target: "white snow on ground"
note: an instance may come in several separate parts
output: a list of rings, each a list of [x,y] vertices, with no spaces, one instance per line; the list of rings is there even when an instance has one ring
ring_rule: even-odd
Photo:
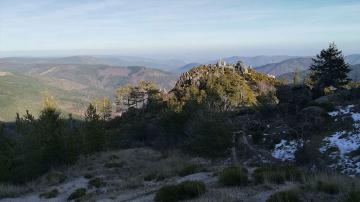
[[[272,156],[283,161],[290,160],[294,160],[295,158],[295,153],[299,147],[303,146],[303,142],[298,140],[290,140],[292,141],[285,140],[281,140],[281,142],[275,145],[275,147],[272,153]]]
[[[354,105],[349,105],[333,112],[329,112],[329,115],[335,118],[336,117],[335,121],[344,116],[349,116],[353,118],[354,124],[353,123],[354,131],[342,131],[336,132],[323,140],[326,143],[318,150],[322,153],[328,152],[332,152],[328,155],[337,162],[329,167],[340,169],[342,173],[351,175],[356,174],[360,174],[360,156],[353,156],[347,155],[351,152],[355,151],[360,148],[360,114],[352,111]],[[334,150],[328,150],[331,148],[337,148]]]

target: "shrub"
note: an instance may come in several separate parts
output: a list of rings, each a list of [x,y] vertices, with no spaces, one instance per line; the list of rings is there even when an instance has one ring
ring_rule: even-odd
[[[162,187],[156,194],[154,200],[157,202],[173,202],[177,201],[190,199],[195,198],[205,193],[206,191],[206,187],[204,183],[199,181],[186,181],[176,185],[171,185]]]
[[[359,202],[360,200],[360,191],[353,191],[349,192],[349,193],[345,201],[343,202]]]
[[[294,191],[281,191],[283,192],[278,192],[270,196],[267,200],[267,202],[300,202],[301,200],[299,198],[298,194]]]
[[[89,179],[90,179],[94,176],[93,175],[89,173],[85,173],[87,174],[84,174],[84,178]]]
[[[322,107],[324,109],[328,112],[336,110],[335,109],[335,107],[333,103],[329,102],[323,102],[325,103],[320,103],[318,106]]]
[[[220,174],[218,180],[220,184],[227,186],[243,186],[248,184],[248,178],[246,170],[243,169],[239,167],[228,167],[230,168],[225,168]]]
[[[54,189],[48,192],[41,193],[39,196],[41,198],[47,198],[45,199],[53,198],[57,197],[59,193],[57,189]]]
[[[99,178],[96,178],[92,179],[88,182],[90,186],[92,186],[98,188],[102,186],[103,184],[102,180]]]
[[[76,189],[73,193],[71,193],[67,200],[69,201],[72,200],[80,198],[86,195],[86,189],[84,188],[80,188]]]
[[[151,173],[145,176],[144,177],[144,181],[151,181],[156,179],[157,178],[157,174],[153,173]]]
[[[184,176],[185,176],[199,172],[200,172],[204,169],[199,165],[193,164],[189,165],[188,165],[182,168],[179,172],[179,176],[183,177]]]
[[[279,184],[285,183],[283,182],[287,181],[297,181],[301,182],[303,180],[304,174],[300,169],[293,166],[282,166],[267,165],[259,167],[255,170],[253,176],[256,183],[262,183],[266,181],[269,182]]]
[[[338,194],[340,190],[338,185],[332,182],[330,182],[318,181],[317,186],[317,190],[323,192],[330,194]]]
[[[51,172],[46,175],[46,180],[47,178],[48,183],[53,184],[57,184],[61,183],[65,181],[67,177],[62,173],[60,172]]]
[[[229,153],[230,149],[232,145],[232,139],[231,126],[225,122],[222,116],[213,113],[207,112],[200,112],[195,116],[189,120],[189,131],[193,131],[191,133],[185,141],[186,150],[200,156],[214,158],[221,157]]]

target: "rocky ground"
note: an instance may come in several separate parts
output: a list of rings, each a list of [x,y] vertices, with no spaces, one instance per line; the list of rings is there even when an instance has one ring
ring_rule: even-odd
[[[273,194],[277,192],[295,189],[299,189],[302,185],[297,182],[286,182],[282,184],[274,184],[268,183],[238,187],[227,187],[223,186],[218,183],[218,173],[225,167],[223,162],[211,162],[207,160],[199,158],[191,158],[178,152],[174,152],[163,154],[147,148],[132,149],[106,152],[80,159],[77,164],[71,167],[52,171],[39,179],[27,185],[27,187],[19,190],[27,190],[17,193],[12,193],[12,197],[2,198],[0,202],[14,201],[12,202],[62,201],[66,201],[71,194],[80,188],[86,189],[79,201],[99,201],[106,202],[111,201],[130,202],[128,201],[144,202],[153,201],[156,193],[163,185],[177,184],[189,180],[195,180],[204,182],[206,186],[207,192],[202,196],[191,201],[203,202],[208,201],[265,201]],[[201,169],[185,171],[185,168],[195,164],[201,165]],[[330,195],[327,201],[336,201],[337,198]],[[248,168],[249,172],[249,176],[252,176],[253,168]],[[50,198],[48,196],[52,191],[57,193]],[[4,186],[1,191],[3,196],[6,190]]]

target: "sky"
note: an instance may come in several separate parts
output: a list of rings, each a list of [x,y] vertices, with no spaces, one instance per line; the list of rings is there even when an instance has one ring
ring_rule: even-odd
[[[204,59],[225,56],[239,55],[244,56],[267,55],[314,55],[333,41],[347,54],[360,53],[360,1],[342,0],[246,0],[0,0],[0,56],[45,56],[106,54],[120,55],[179,58],[189,60]]]

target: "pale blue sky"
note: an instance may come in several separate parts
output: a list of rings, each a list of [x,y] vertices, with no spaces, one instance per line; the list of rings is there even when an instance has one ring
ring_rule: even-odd
[[[334,0],[266,0],[259,1],[227,0],[0,0],[0,56],[21,55],[44,55],[103,54],[111,54],[149,56],[165,56],[191,59],[221,56],[242,55],[246,56],[282,54],[293,55],[313,55],[331,41],[335,41],[345,54],[360,53],[360,1]]]

